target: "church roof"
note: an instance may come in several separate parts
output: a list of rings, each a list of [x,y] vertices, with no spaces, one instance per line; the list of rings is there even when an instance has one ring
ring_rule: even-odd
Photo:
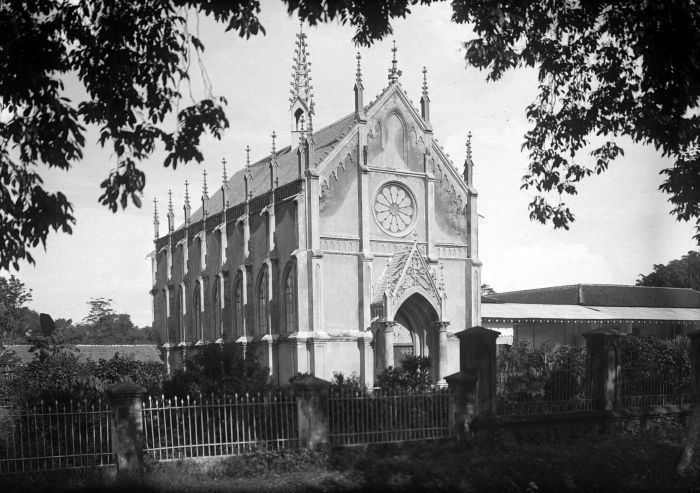
[[[341,140],[343,135],[355,125],[355,113],[353,112],[333,123],[313,133],[317,161],[314,165],[321,161],[324,155],[329,151]],[[277,152],[277,158],[278,168],[277,173],[278,187],[298,179],[298,160],[296,151],[297,147],[288,146]],[[252,178],[250,185],[253,197],[269,191],[269,162],[272,156],[270,154],[250,165],[250,171]],[[244,167],[235,173],[229,180],[228,202],[232,206],[245,201],[244,175],[246,171]],[[217,192],[207,201],[207,212],[209,216],[222,211],[222,190],[219,186]],[[202,219],[202,211],[201,206],[191,215],[191,222],[194,223]],[[184,227],[183,222],[177,229]]]
[[[408,247],[394,253],[387,264],[382,274],[378,280],[376,289],[371,304],[377,304],[382,303],[384,293],[393,290],[399,281],[405,265],[414,248]]]
[[[483,299],[484,303],[504,303],[595,306],[612,307],[647,307],[670,308],[700,308],[700,291],[684,288],[654,287],[618,285],[590,284],[577,284],[491,294]]]

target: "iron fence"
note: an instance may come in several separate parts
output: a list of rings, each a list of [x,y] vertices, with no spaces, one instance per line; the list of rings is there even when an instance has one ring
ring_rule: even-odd
[[[533,415],[590,411],[594,409],[594,400],[592,396],[592,382],[589,371],[590,361],[588,351],[584,348],[559,347],[549,352],[541,349],[520,348],[516,353],[509,355],[498,360],[496,380],[497,402],[497,414],[506,416],[519,415]]]
[[[618,377],[618,385],[620,385],[620,393],[621,405],[625,407],[636,407],[662,405],[676,405],[700,402],[700,395],[692,392],[690,369],[683,366],[673,367],[642,368],[634,364],[621,367]]]
[[[183,458],[215,456],[240,454],[255,448],[267,448],[278,449],[298,444],[297,406],[294,397],[287,391],[267,394],[245,395],[222,399],[187,397],[183,399],[146,398],[143,408],[143,421],[146,449],[156,460],[170,460]]]
[[[0,407],[0,473],[102,466],[114,463],[111,445],[111,433],[110,428],[111,412],[107,404],[99,401],[95,404],[71,402],[67,404],[42,404],[31,407]]]
[[[450,436],[449,419],[449,407],[450,393],[445,389],[436,389],[418,393],[388,393],[380,391],[365,393],[344,391],[340,389],[332,389],[328,399],[329,438],[331,445],[338,446],[372,443],[383,443],[444,438]]]

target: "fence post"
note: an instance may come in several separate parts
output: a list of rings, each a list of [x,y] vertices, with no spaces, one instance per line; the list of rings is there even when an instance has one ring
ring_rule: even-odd
[[[296,397],[299,438],[303,446],[311,450],[328,443],[329,430],[328,415],[328,394],[330,383],[311,375],[298,375],[289,379]]]
[[[137,475],[142,472],[144,444],[142,405],[142,400],[146,390],[130,382],[122,382],[111,387],[107,392],[112,413],[111,424],[111,436],[112,450],[115,457],[119,476],[130,476]]]
[[[621,389],[619,378],[621,372],[620,365],[620,341],[623,336],[616,328],[601,328],[583,334],[589,351],[590,363],[588,373],[594,405],[598,410],[608,411],[614,409],[620,401]]]
[[[450,393],[450,413],[449,417],[451,434],[458,440],[464,440],[470,438],[470,425],[476,417],[478,413],[477,403],[478,385],[478,373],[476,369],[466,369],[445,377]]]
[[[496,363],[496,342],[499,332],[479,326],[475,326],[460,332],[456,334],[460,342],[460,372],[465,372],[476,369],[479,383],[477,389],[477,407],[479,413],[495,413],[497,405],[497,393],[496,384],[497,380]]]
[[[689,344],[688,349],[691,366],[691,382],[692,386],[691,391],[695,394],[700,394],[700,331],[688,332]]]

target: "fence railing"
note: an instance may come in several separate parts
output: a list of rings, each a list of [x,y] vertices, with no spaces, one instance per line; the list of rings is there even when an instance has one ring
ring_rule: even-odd
[[[496,378],[497,406],[496,414],[501,415],[531,415],[587,411],[594,410],[594,400],[592,396],[592,380],[589,373],[590,358],[587,351],[581,351],[574,354],[561,352],[557,357],[552,357],[542,350],[536,349],[528,349],[504,361],[499,361]]]
[[[187,397],[183,399],[146,398],[143,405],[143,423],[146,449],[156,460],[168,460],[184,458],[241,454],[255,448],[267,448],[278,449],[298,443],[297,403],[289,392],[269,393],[271,394],[239,395],[224,399]]]
[[[442,438],[450,436],[449,419],[449,408],[450,392],[444,388],[418,393],[385,393],[381,391],[369,393],[345,392],[338,390],[331,390],[328,401],[329,437],[330,443],[336,446],[371,443],[381,443]]]
[[[657,368],[652,371],[633,366],[623,366],[618,377],[618,383],[620,387],[620,399],[622,407],[634,407],[664,405],[676,405],[694,403],[699,401],[700,395],[693,393],[689,368]]]
[[[94,405],[74,402],[64,405],[56,403],[27,407],[0,407],[0,473],[100,466],[114,464],[112,449],[110,425],[111,411],[108,405],[100,401]]]

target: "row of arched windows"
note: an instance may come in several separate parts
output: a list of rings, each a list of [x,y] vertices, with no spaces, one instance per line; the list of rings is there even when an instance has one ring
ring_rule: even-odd
[[[268,269],[264,267],[259,274],[252,294],[244,285],[244,276],[239,272],[233,282],[230,298],[225,298],[226,292],[221,277],[217,276],[211,289],[211,316],[209,321],[213,330],[209,331],[214,339],[227,337],[233,339],[243,336],[260,336],[270,332],[270,282]],[[177,324],[180,341],[196,342],[204,340],[205,332],[204,328],[205,320],[203,308],[206,304],[204,299],[205,293],[202,280],[198,279],[195,283],[191,304],[186,306],[183,285],[177,286],[174,310],[167,316],[174,316]],[[296,272],[294,263],[290,263],[284,271],[280,293],[280,328],[287,332],[293,332],[297,330]],[[187,331],[187,313],[190,306],[192,312],[189,318],[191,326]],[[226,317],[224,307],[230,303],[230,317]],[[246,305],[253,303],[249,312],[252,317],[246,317]]]

